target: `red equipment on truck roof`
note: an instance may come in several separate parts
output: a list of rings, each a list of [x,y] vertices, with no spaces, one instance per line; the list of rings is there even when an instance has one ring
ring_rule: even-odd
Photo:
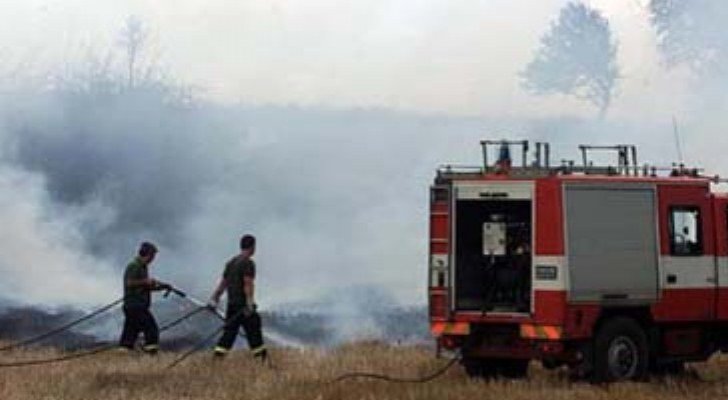
[[[470,375],[525,377],[530,360],[539,360],[548,368],[567,365],[575,375],[601,382],[644,378],[649,373],[680,372],[685,362],[706,360],[715,352],[728,350],[728,196],[711,191],[719,179],[702,176],[701,171],[678,165],[666,169],[637,164],[637,149],[630,145],[604,146],[581,146],[582,165],[564,161],[560,166],[550,166],[550,145],[536,142],[533,161],[527,141],[482,141],[484,166],[475,168],[446,166],[439,169],[431,190],[429,288],[429,309],[431,330],[441,348],[461,351],[465,368]],[[613,166],[597,166],[589,160],[593,151],[614,151],[618,158]],[[513,167],[510,148],[521,146],[522,165]],[[499,147],[499,158],[492,166],[487,158],[493,147]]]

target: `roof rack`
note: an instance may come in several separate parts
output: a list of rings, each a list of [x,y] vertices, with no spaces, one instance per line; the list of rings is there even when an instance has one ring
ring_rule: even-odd
[[[630,175],[639,176],[639,168],[637,160],[637,151],[635,145],[623,145],[602,146],[588,145],[578,145],[579,149],[582,153],[583,167],[585,173],[589,173],[594,166],[594,163],[589,159],[589,151],[613,151],[617,153],[617,165],[616,170],[618,175]]]
[[[683,177],[709,179],[716,183],[728,183],[728,181],[717,176],[711,177],[703,175],[704,169],[687,167],[683,164],[673,164],[669,167],[663,167],[646,164],[640,165],[637,158],[637,146],[629,144],[605,145],[579,145],[582,161],[581,165],[576,165],[574,160],[562,159],[559,166],[551,166],[551,148],[548,142],[534,142],[534,146],[527,140],[481,140],[483,166],[457,165],[444,165],[438,168],[438,175],[473,175],[506,174],[513,176],[529,176],[536,177],[552,175],[568,175],[573,174],[594,175],[648,177]],[[597,165],[591,157],[596,152],[608,152],[615,153],[617,161],[613,164]],[[516,147],[520,150],[521,156],[520,165],[512,165],[511,152],[511,147]],[[496,162],[491,162],[490,155],[497,152]]]

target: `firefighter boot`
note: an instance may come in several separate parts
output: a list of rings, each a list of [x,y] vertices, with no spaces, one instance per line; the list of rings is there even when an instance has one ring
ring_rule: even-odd
[[[226,357],[230,350],[224,347],[220,346],[216,346],[213,352],[213,356],[217,359],[221,359]]]
[[[267,349],[263,346],[253,350],[253,355],[255,359],[259,360],[262,364],[266,364],[268,361],[268,356]]]
[[[118,346],[118,347],[114,349],[113,353],[119,355],[129,356],[130,355],[134,355],[134,350],[135,349],[124,346]]]
[[[155,344],[150,344],[142,347],[143,352],[148,355],[157,355],[159,351],[159,345]]]

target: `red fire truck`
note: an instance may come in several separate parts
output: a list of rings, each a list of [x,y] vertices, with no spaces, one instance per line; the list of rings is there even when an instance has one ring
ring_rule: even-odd
[[[728,350],[728,195],[712,191],[719,179],[703,176],[701,171],[678,165],[667,169],[638,164],[635,146],[581,146],[582,162],[563,161],[557,167],[550,164],[550,145],[539,142],[530,147],[527,141],[482,141],[484,165],[475,168],[448,166],[439,168],[431,190],[429,284],[429,309],[431,330],[440,348],[461,352],[463,366],[470,375],[518,377],[526,376],[530,360],[539,360],[547,369],[567,366],[574,375],[599,382],[643,379],[650,373],[678,373],[686,363],[706,360],[716,352]],[[595,152],[615,152],[616,160],[612,166],[598,166],[591,160]],[[521,147],[523,159],[519,166],[513,165],[510,155],[513,148]],[[496,162],[490,164],[488,155],[499,151]]]

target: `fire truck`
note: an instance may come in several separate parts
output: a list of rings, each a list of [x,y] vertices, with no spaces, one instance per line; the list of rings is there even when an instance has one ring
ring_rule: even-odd
[[[705,361],[715,353],[728,351],[728,195],[716,192],[720,178],[705,176],[701,170],[678,165],[666,168],[638,164],[635,145],[580,146],[582,160],[551,165],[549,143],[499,140],[482,142],[484,164],[478,167],[440,166],[431,189],[429,271],[429,314],[431,331],[441,349],[459,352],[464,369],[472,376],[526,377],[530,361],[540,361],[546,369],[567,367],[573,376],[598,382],[646,379],[650,374],[678,374],[687,362]],[[593,161],[596,153],[613,164],[600,166]],[[517,166],[510,156],[520,149],[522,154]]]

